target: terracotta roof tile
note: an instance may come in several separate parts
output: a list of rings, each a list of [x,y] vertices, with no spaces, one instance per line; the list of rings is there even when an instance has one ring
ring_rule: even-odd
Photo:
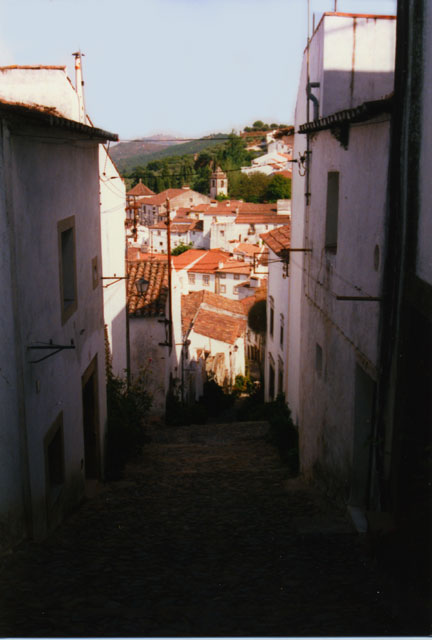
[[[291,225],[284,225],[266,233],[260,234],[260,236],[267,246],[277,255],[281,255],[285,251],[290,248],[291,232]]]
[[[278,224],[282,225],[287,224],[290,220],[290,216],[281,214],[269,214],[265,215],[255,214],[244,214],[242,215],[238,215],[235,220],[235,224]]]
[[[238,260],[232,260],[223,263],[223,265],[218,268],[217,271],[218,272],[249,275],[251,271],[252,267],[250,263],[248,263]]]
[[[205,255],[195,264],[190,267],[188,271],[199,273],[213,273],[217,271],[220,263],[229,260],[230,254],[219,249],[210,249],[212,250],[205,251]]]
[[[219,313],[200,308],[194,322],[193,329],[196,333],[224,342],[231,344],[235,343],[236,339],[244,334],[246,330],[246,320],[227,316],[224,317],[221,323],[221,317]]]
[[[247,255],[247,256],[252,258],[256,253],[260,253],[260,249],[258,245],[253,244],[249,243],[239,243],[233,251],[233,253],[237,253]]]
[[[148,204],[157,206],[164,205],[167,198],[171,200],[192,190],[184,188],[176,189],[170,188],[159,193],[153,196],[148,196],[143,200],[143,204]]]
[[[176,270],[180,270],[185,268],[192,264],[192,263],[205,255],[206,251],[203,249],[190,249],[177,256],[172,256],[172,264]]]
[[[128,307],[130,316],[141,317],[156,317],[165,315],[166,303],[168,296],[168,262],[154,261],[148,260],[129,264],[128,269],[129,280],[128,281]],[[142,277],[150,283],[145,294],[138,294],[136,284]]]
[[[205,308],[218,314],[219,323],[224,323],[227,318],[232,317],[227,314],[233,314],[237,317],[246,315],[244,309],[240,301],[232,300],[220,295],[208,291],[200,290],[202,291],[193,292],[186,295],[182,295],[181,300],[182,324],[183,336],[188,332],[195,317],[201,307]]]
[[[147,196],[156,195],[155,192],[154,192],[145,185],[140,181],[133,188],[128,191],[126,195],[129,196]]]

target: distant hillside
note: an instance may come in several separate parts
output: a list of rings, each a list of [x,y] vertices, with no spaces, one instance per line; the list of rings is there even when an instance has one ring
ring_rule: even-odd
[[[157,134],[157,135],[147,138],[138,139],[133,141],[125,142],[121,142],[111,147],[110,148],[110,155],[121,170],[123,166],[128,163],[129,158],[144,156],[151,153],[160,151],[173,146],[179,143],[171,136],[163,134]]]
[[[146,142],[145,139],[135,142],[121,143],[111,148],[111,154],[119,170],[124,173],[128,173],[137,167],[144,167],[150,162],[176,156],[193,155],[211,147],[221,144],[221,138],[226,138],[228,134],[219,133],[204,139],[183,143],[164,143],[162,139],[160,143]]]

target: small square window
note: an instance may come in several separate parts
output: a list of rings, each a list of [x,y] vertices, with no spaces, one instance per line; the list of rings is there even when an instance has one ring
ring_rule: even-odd
[[[226,273],[220,273],[219,276],[221,279],[225,279],[226,277]]]
[[[234,275],[234,279],[237,280],[241,279],[240,278],[240,274],[239,273],[235,273]]]
[[[188,277],[189,284],[195,284],[195,275],[194,273],[190,273],[189,272]]]

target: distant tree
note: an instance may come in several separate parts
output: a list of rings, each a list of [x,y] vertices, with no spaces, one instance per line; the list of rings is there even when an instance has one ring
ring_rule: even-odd
[[[218,201],[223,201],[229,199],[229,196],[222,193],[221,193],[217,195],[215,199]]]
[[[218,162],[221,164],[224,170],[237,169],[244,165],[247,161],[248,156],[246,149],[246,143],[243,139],[232,132],[228,137],[228,139],[224,147],[217,157]]]
[[[191,182],[191,187],[196,191],[205,195],[209,193],[210,185],[210,180],[212,171],[209,165],[201,168],[197,171],[194,178]]]
[[[277,175],[272,176],[268,185],[266,193],[266,197],[269,202],[274,202],[280,199],[287,199],[291,198],[291,179],[279,174],[275,174]]]
[[[234,198],[242,199],[249,202],[260,203],[266,201],[267,195],[267,191],[270,181],[270,177],[258,171],[250,174],[241,173],[238,177],[230,186],[230,196]]]
[[[182,243],[181,243],[171,251],[171,255],[176,256],[181,254],[186,251],[187,251],[192,248],[193,248],[193,243],[186,244]]]
[[[253,130],[263,130],[264,124],[261,120],[257,120],[259,121],[255,121],[252,126],[253,128]]]
[[[248,325],[255,333],[263,335],[266,331],[266,300],[260,300],[255,303],[250,309],[248,315]]]

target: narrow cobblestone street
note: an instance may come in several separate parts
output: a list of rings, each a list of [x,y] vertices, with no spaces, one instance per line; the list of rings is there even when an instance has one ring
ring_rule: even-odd
[[[421,619],[413,623],[411,603],[403,602],[397,586],[377,575],[363,544],[343,513],[338,512],[298,479],[288,479],[275,447],[267,440],[267,423],[239,423],[235,424],[153,429],[141,459],[130,466],[124,481],[106,485],[44,543],[25,543],[1,560],[2,576],[0,588],[1,613],[0,630],[1,636],[177,636],[418,635],[426,632]]]

